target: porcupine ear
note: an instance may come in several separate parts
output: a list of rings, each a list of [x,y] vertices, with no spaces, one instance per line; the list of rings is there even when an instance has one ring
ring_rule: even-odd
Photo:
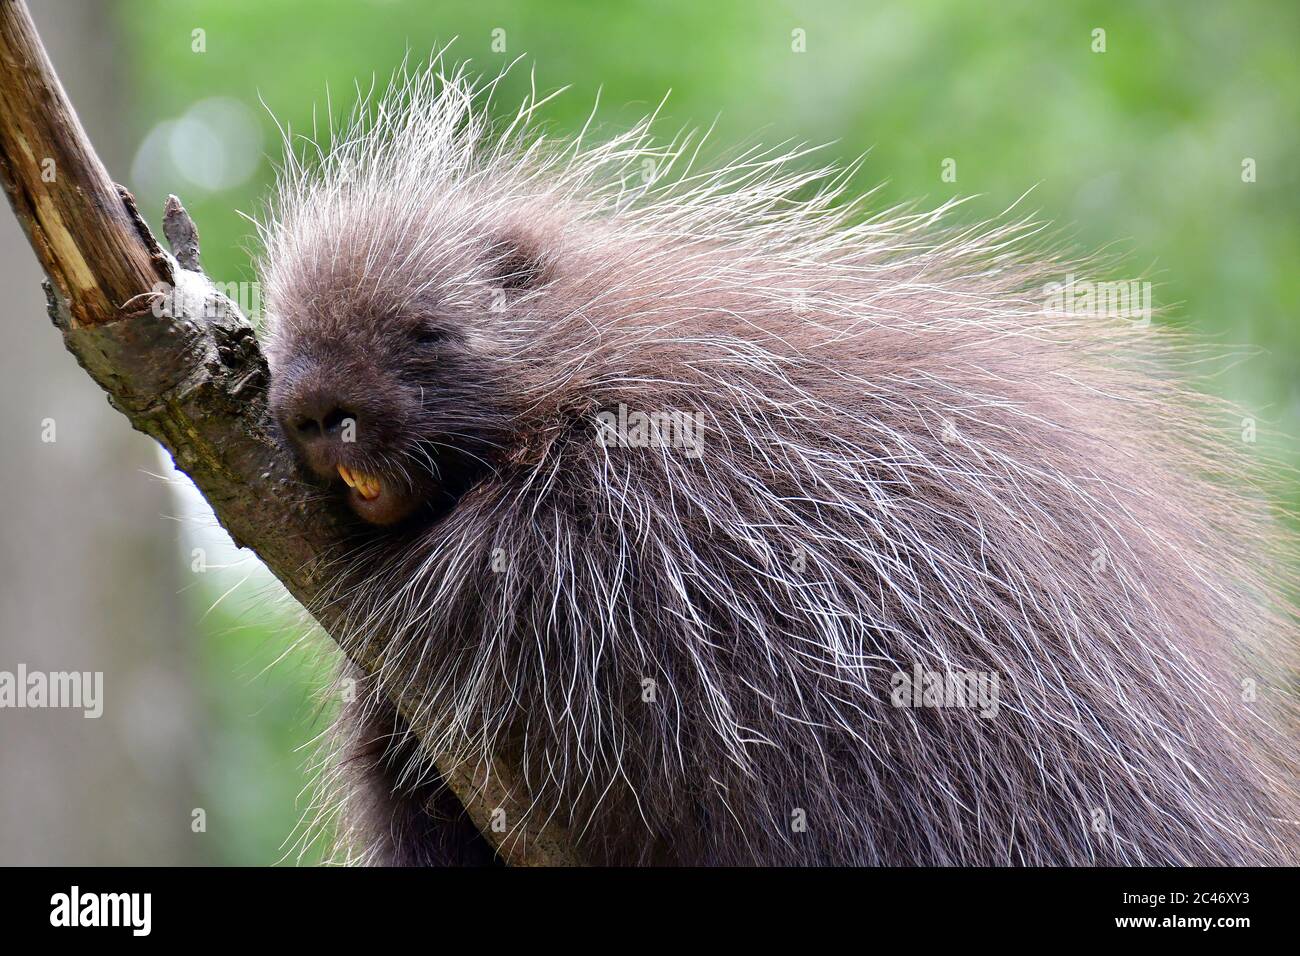
[[[542,237],[530,230],[516,225],[500,232],[491,242],[489,248],[489,266],[498,283],[507,293],[527,291],[545,285],[551,278],[552,264],[543,251],[544,245]]]

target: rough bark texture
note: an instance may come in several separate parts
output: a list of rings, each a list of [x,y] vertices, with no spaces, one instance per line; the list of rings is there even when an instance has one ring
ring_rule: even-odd
[[[113,184],[88,141],[42,47],[25,6],[18,0],[0,0],[0,179],[49,281],[50,314],[70,351],[135,427],[159,441],[204,495],[237,545],[251,548],[304,606],[311,607],[324,582],[323,562],[339,545],[345,514],[300,482],[293,464],[265,427],[265,390],[269,371],[250,324],[199,272],[173,266],[135,210],[130,194]],[[439,766],[481,832],[496,845],[506,862],[521,866],[578,863],[564,830],[542,827],[513,832],[505,842],[489,827],[493,811],[501,807],[510,821],[526,820],[526,798],[513,787],[511,769],[499,764],[491,781],[470,779],[459,768]],[[177,202],[168,204],[166,229],[181,266],[198,267],[197,232]],[[365,673],[374,674],[383,655],[382,635],[363,656],[344,644],[343,649]],[[347,607],[314,608],[316,619],[327,632],[337,632]],[[420,712],[417,699],[393,700],[405,716]],[[399,673],[391,686],[409,686]]]

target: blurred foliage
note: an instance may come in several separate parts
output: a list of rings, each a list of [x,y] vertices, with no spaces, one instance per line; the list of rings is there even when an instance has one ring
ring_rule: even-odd
[[[321,754],[318,739],[334,713],[324,693],[335,671],[336,653],[324,638],[305,639],[308,626],[274,599],[278,587],[244,581],[238,601],[227,592],[248,575],[247,569],[226,571],[212,571],[198,578],[219,582],[194,594],[201,641],[202,700],[208,711],[210,737],[198,785],[207,815],[206,862],[229,865],[261,865],[296,862],[314,803],[314,775],[310,772]],[[304,863],[320,860],[323,848],[318,837],[301,852]]]
[[[120,4],[121,47],[133,72],[136,140],[206,97],[227,96],[250,106],[262,128],[265,154],[251,180],[207,195],[181,180],[158,187],[134,183],[141,206],[155,222],[166,190],[180,192],[200,225],[207,272],[223,281],[250,280],[251,228],[237,210],[256,215],[282,145],[271,114],[297,131],[311,131],[314,109],[324,116],[327,86],[336,113],[346,113],[356,88],[383,83],[408,53],[416,61],[455,37],[451,55],[490,75],[521,53],[526,57],[501,86],[502,109],[525,94],[534,67],[539,90],[572,87],[545,109],[544,119],[558,131],[577,129],[600,93],[600,122],[617,128],[671,94],[661,113],[662,133],[717,123],[711,142],[720,149],[744,141],[830,143],[823,156],[845,163],[870,150],[857,185],[883,183],[876,205],[978,194],[957,216],[969,220],[996,215],[1033,187],[1025,207],[1056,223],[1077,247],[1122,252],[1127,275],[1152,278],[1166,322],[1191,326],[1222,346],[1251,345],[1259,352],[1223,375],[1216,385],[1259,420],[1261,441],[1286,448],[1300,418],[1300,128],[1300,4],[1272,2],[1087,2],[1078,4],[925,2],[658,2],[328,0],[126,0]],[[312,730],[296,715],[292,673],[269,700],[255,681],[218,708],[228,731],[213,770],[225,810],[248,828],[224,858],[263,862],[294,822],[282,801],[305,780],[285,755]],[[282,648],[283,634],[238,630],[240,645],[209,658],[213,686],[227,688],[240,654],[263,642]],[[957,182],[940,181],[940,163],[948,156],[957,160]],[[1257,183],[1241,181],[1246,156],[1257,162]],[[194,29],[205,30],[206,53],[191,52]],[[794,29],[806,31],[806,53],[792,52]],[[1091,51],[1096,28],[1106,30],[1106,53]],[[491,51],[495,28],[505,30],[506,53]]]

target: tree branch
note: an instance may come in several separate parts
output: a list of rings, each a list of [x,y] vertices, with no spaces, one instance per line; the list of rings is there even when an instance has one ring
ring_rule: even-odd
[[[298,480],[293,464],[265,428],[268,369],[250,324],[199,270],[197,229],[174,196],[167,204],[163,226],[176,258],[163,254],[127,192],[113,183],[85,134],[44,51],[23,0],[0,0],[0,175],[11,204],[49,278],[50,312],[68,348],[134,427],[157,439],[200,490],[237,545],[252,548],[299,602],[310,608],[325,583],[324,559],[339,548],[345,516],[340,505],[323,502]],[[514,865],[571,865],[580,862],[563,827],[531,824],[515,772],[496,761],[490,778],[477,777],[435,756],[435,764],[484,836]],[[342,648],[365,674],[376,675],[386,642],[381,634],[364,649]],[[325,631],[340,636],[347,605],[333,602],[313,612]],[[417,689],[392,701],[424,739]],[[488,824],[495,810],[504,810],[509,832],[499,834]],[[385,687],[411,687],[403,673],[386,674]]]

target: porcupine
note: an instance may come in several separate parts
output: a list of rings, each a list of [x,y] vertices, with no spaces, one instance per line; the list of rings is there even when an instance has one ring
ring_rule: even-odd
[[[1291,599],[1294,550],[1226,407],[1189,383],[1197,348],[1161,325],[1049,306],[1043,284],[1086,265],[1038,249],[1035,223],[1008,215],[978,226],[951,226],[950,206],[869,213],[845,194],[856,169],[808,169],[805,148],[752,149],[705,170],[691,136],[656,146],[649,119],[602,141],[550,140],[535,130],[533,97],[510,122],[490,120],[490,90],[436,68],[404,81],[311,158],[289,156],[261,232],[272,413],[312,479],[338,489],[363,523],[340,564],[332,597],[348,602],[351,641],[392,634],[385,660],[418,680],[424,746],[369,685],[345,717],[343,838],[353,860],[375,863],[485,862],[492,854],[465,829],[427,754],[482,770],[496,753],[517,766],[530,813],[566,824],[584,861],[615,864],[1258,864],[1296,860],[1295,749],[1287,681],[1298,629]],[[995,680],[996,713],[897,689],[955,675]]]

